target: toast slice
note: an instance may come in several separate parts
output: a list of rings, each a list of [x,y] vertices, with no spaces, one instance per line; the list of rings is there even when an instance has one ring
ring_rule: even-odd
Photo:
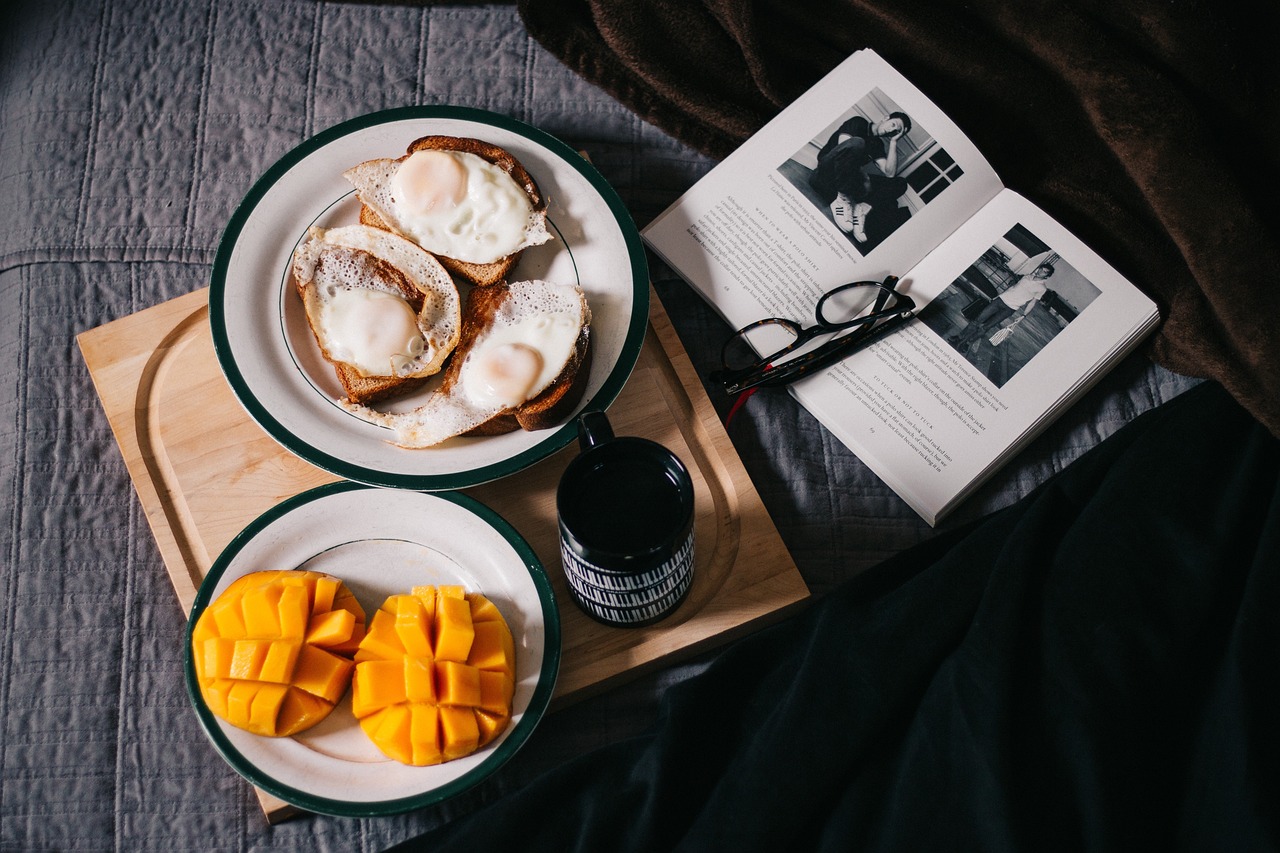
[[[334,229],[311,228],[293,256],[292,267],[295,288],[302,301],[307,322],[324,358],[332,365],[348,399],[360,403],[373,403],[412,390],[440,371],[461,335],[460,299],[452,279],[433,256],[396,234],[363,226],[351,226]],[[393,295],[406,305],[422,343],[418,354],[398,353],[375,366],[351,360],[342,340],[334,339],[334,294],[342,290],[347,294],[361,290]],[[366,326],[384,316],[378,313],[372,318],[356,318],[355,324]],[[339,321],[351,328],[352,319],[346,316]]]
[[[375,404],[408,393],[420,387],[431,377],[427,376],[413,377],[383,377],[363,376],[355,369],[341,362],[333,362],[333,367],[347,399],[364,404]]]
[[[430,447],[455,436],[491,436],[523,429],[531,431],[552,427],[566,420],[580,401],[589,381],[591,357],[590,309],[580,287],[538,281],[524,281],[472,288],[463,309],[460,340],[441,376],[440,385],[421,406],[406,412],[380,412],[361,405],[344,404],[345,408],[365,420],[395,431],[393,443],[410,448]],[[518,393],[513,397],[503,381],[514,376]],[[513,365],[530,365],[527,371],[507,369]]]
[[[448,251],[419,239],[420,245],[435,256],[446,269],[463,281],[480,287],[491,286],[507,280],[524,249],[552,239],[546,227],[546,201],[534,179],[515,157],[500,146],[474,138],[434,135],[415,139],[401,158],[368,160],[343,173],[355,187],[361,204],[359,220],[363,224],[392,231],[415,240],[405,219],[398,217],[389,187],[391,177],[402,163],[417,151],[447,151],[473,155],[495,166],[508,175],[527,197],[531,207],[527,236],[520,248],[492,261],[467,260],[449,256]]]
[[[589,322],[584,322],[581,326],[569,357],[563,368],[547,388],[523,404],[496,414],[488,420],[463,433],[467,436],[499,435],[519,429],[533,431],[557,425],[567,419],[582,398],[590,372],[591,355]],[[510,289],[505,286],[487,288],[474,288],[469,295],[463,313],[461,337],[457,351],[458,356],[449,363],[442,376],[441,390],[446,393],[457,384],[466,355],[510,296]],[[583,299],[584,312],[589,316]]]

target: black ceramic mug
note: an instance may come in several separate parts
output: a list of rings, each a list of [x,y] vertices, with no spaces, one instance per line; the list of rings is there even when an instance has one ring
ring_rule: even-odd
[[[596,620],[613,626],[636,627],[651,624],[670,614],[686,598],[694,575],[694,483],[681,460],[661,444],[635,436],[615,437],[603,412],[586,412],[577,419],[580,453],[571,461],[562,475],[557,492],[557,509],[562,562],[568,586],[576,604]]]

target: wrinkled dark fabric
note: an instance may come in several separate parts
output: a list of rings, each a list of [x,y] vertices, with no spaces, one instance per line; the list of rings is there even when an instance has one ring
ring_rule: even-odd
[[[1207,383],[1131,423],[1022,502],[917,547],[851,580],[796,617],[737,643],[701,674],[669,690],[659,722],[646,734],[578,758],[489,807],[401,849],[609,851],[706,850],[1268,850],[1280,847],[1280,618],[1280,443],[1216,385]]]
[[[854,50],[870,46],[906,75],[960,125],[1010,186],[1044,207],[1157,300],[1165,320],[1149,351],[1154,360],[1177,373],[1215,378],[1275,434],[1280,435],[1280,222],[1272,196],[1263,190],[1280,165],[1280,68],[1270,7],[1194,0],[1001,2],[819,0],[807,3],[651,0],[519,0],[519,11],[531,34],[562,61],[677,138],[715,156],[724,156]]]

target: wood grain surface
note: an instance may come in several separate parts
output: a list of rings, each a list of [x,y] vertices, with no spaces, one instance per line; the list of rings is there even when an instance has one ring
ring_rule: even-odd
[[[569,599],[558,554],[554,493],[561,471],[576,452],[574,445],[508,478],[463,490],[505,517],[530,544],[552,579],[562,625],[562,660],[552,710],[648,670],[723,643],[777,618],[807,599],[808,591],[733,448],[656,295],[651,293],[650,325],[637,367],[608,413],[615,435],[641,435],[666,445],[684,461],[696,481],[695,580],[687,600],[665,620],[645,628],[608,628],[585,615]],[[338,478],[291,454],[252,421],[231,391],[218,366],[208,325],[207,290],[200,290],[83,333],[77,339],[184,613],[189,612],[199,585],[220,551],[254,518],[286,498]],[[269,820],[288,814],[288,805],[259,792]]]

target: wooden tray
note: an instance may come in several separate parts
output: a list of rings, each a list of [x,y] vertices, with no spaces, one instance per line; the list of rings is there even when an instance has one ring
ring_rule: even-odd
[[[696,497],[696,578],[687,600],[670,617],[648,628],[610,628],[590,619],[570,601],[559,561],[553,492],[562,470],[576,452],[575,445],[511,477],[464,490],[506,518],[530,544],[549,573],[560,609],[563,642],[561,667],[551,708],[555,709],[644,671],[742,635],[805,601],[809,593],[730,442],[656,294],[651,293],[650,325],[637,367],[608,414],[616,435],[641,435],[663,443],[680,456],[694,476]],[[200,583],[221,550],[253,519],[287,497],[338,478],[288,453],[249,418],[221,375],[209,331],[206,288],[80,334],[77,339],[184,612],[189,612]],[[286,804],[260,793],[269,819],[286,814]]]

